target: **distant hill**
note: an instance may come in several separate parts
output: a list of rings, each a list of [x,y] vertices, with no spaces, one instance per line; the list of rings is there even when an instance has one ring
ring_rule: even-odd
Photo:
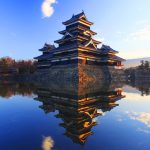
[[[147,61],[145,60],[150,61],[150,57],[147,57],[145,58],[131,59],[125,60],[127,61],[123,63],[125,67],[125,68],[134,67],[138,66],[140,64],[141,60]]]

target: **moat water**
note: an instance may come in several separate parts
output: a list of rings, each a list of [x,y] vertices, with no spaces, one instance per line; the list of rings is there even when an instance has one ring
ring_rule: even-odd
[[[62,90],[52,87],[45,88],[45,86],[26,85],[22,84],[4,84],[0,86],[0,150],[92,150],[146,150],[150,150],[150,97],[149,92],[150,86],[146,84],[146,85],[110,85],[106,88],[94,89],[87,89],[87,91],[79,89],[74,92],[67,88]]]

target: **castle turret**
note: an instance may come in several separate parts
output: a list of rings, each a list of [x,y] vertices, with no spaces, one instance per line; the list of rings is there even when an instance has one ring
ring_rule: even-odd
[[[44,48],[42,48],[38,50],[42,52],[42,55],[39,56],[34,58],[35,59],[39,60],[38,61],[37,65],[37,69],[46,69],[50,68],[51,64],[51,62],[49,60],[50,57],[52,57],[53,51],[54,48],[55,50],[55,46],[53,45],[52,45],[45,43],[43,47]]]

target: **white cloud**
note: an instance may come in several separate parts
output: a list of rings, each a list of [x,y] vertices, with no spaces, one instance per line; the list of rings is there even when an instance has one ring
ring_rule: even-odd
[[[50,137],[44,137],[42,145],[42,149],[45,150],[52,150],[52,149],[54,145],[54,143],[53,139],[49,136]]]
[[[147,25],[147,26],[143,28],[136,32],[131,33],[130,36],[135,40],[145,40],[143,41],[148,40],[150,40],[150,25]]]
[[[145,25],[145,27],[141,28],[134,32],[129,33],[124,40],[125,42],[134,41],[149,41],[150,39],[150,25]]]
[[[57,1],[55,0],[44,0],[44,2],[43,2],[41,7],[42,11],[44,17],[51,17],[54,12],[54,7],[53,9],[52,4],[57,3]]]
[[[124,35],[125,33],[126,32],[118,31],[115,33],[119,35]]]
[[[142,132],[148,134],[150,134],[150,131],[145,129],[139,128],[138,127],[137,131]]]
[[[143,25],[147,25],[149,22],[149,20],[148,19],[144,19],[142,20],[138,20],[136,23],[137,26]]]
[[[122,122],[124,120],[122,118],[118,118],[117,120],[118,122]]]
[[[128,115],[130,119],[139,121],[140,122],[144,124],[148,127],[150,128],[150,113],[142,112],[126,112]]]

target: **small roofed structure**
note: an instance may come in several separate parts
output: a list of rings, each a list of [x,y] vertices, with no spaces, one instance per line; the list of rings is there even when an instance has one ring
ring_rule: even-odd
[[[117,53],[118,55],[118,51],[115,50],[110,47],[111,46],[105,45],[103,44],[101,48],[97,50],[100,52],[101,56],[101,64],[110,66],[114,66],[118,69],[122,69],[123,65],[122,66],[122,61],[124,61],[126,60],[116,55]]]
[[[102,44],[102,48],[101,46],[100,50],[103,54],[114,53],[112,54],[117,54],[119,52],[115,50],[110,47],[110,46]]]
[[[53,48],[54,50],[55,46],[50,44],[45,43],[43,48],[39,49],[39,51],[45,52],[43,53],[50,52]]]
[[[37,69],[46,69],[50,68],[51,64],[51,62],[49,60],[50,56],[51,58],[53,54],[53,49],[55,49],[55,47],[56,46],[52,45],[45,43],[43,47],[44,48],[42,48],[38,50],[42,52],[42,55],[39,56],[34,58],[35,59],[39,60],[38,61],[37,65]]]

